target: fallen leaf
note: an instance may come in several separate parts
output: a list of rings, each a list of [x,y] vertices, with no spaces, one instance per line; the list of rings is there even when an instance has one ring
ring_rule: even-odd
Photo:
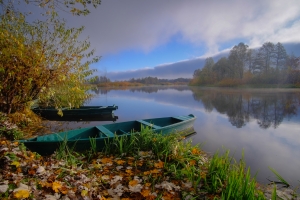
[[[21,166],[19,165],[21,164],[17,161],[14,161],[10,164],[13,165],[17,167]]]
[[[141,191],[141,194],[145,197],[149,196],[150,194],[150,190],[144,189]]]
[[[163,168],[164,164],[164,162],[160,161],[156,163],[153,165],[157,168]]]
[[[24,189],[20,189],[14,192],[14,197],[20,199],[24,198],[28,198],[30,193],[28,190]]]
[[[82,189],[81,194],[82,197],[87,196],[88,192],[87,190],[83,190]]]
[[[199,155],[200,153],[199,149],[195,148],[192,149],[192,154],[195,155]]]
[[[0,185],[0,193],[5,193],[9,187],[8,185]]]
[[[138,180],[134,179],[134,180],[129,181],[129,185],[132,186],[134,186],[138,184],[139,183]]]
[[[62,186],[60,182],[59,182],[56,181],[52,183],[52,188],[56,193],[60,191],[59,190]]]

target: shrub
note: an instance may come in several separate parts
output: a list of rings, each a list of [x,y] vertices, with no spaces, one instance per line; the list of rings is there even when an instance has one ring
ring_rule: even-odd
[[[221,80],[218,84],[218,86],[223,87],[233,87],[237,86],[241,84],[241,80],[239,79],[226,78],[226,79]]]

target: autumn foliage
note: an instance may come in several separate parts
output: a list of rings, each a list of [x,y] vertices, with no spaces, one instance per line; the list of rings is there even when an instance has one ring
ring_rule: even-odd
[[[90,61],[82,61],[93,55],[93,51],[86,52],[90,44],[86,41],[78,41],[78,37],[84,28],[67,28],[64,22],[59,20],[54,17],[46,21],[38,21],[32,24],[27,23],[25,16],[20,13],[10,13],[0,16],[0,23],[0,111],[10,113],[22,110],[32,101],[36,101],[43,105],[51,105],[60,108],[65,106],[72,107],[80,106],[90,95],[86,92],[89,88],[85,83],[87,77],[91,75],[93,71],[89,69],[90,63],[98,61],[97,57]]]

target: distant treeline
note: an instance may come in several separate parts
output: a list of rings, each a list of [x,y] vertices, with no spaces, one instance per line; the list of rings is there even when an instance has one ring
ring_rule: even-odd
[[[295,87],[300,87],[300,58],[292,54],[288,55],[284,47],[281,43],[274,44],[270,42],[266,42],[259,49],[250,49],[245,43],[240,43],[232,48],[229,53],[228,57],[222,57],[216,63],[211,56],[207,58],[202,69],[198,69],[194,71],[193,78],[189,85],[206,85],[223,86],[254,85],[258,84],[262,85],[269,84],[289,84]]]
[[[159,79],[156,77],[148,77],[135,79],[133,78],[129,80],[121,81],[113,81],[115,82],[110,81],[110,79],[104,76],[99,76],[101,77],[96,76],[91,83],[93,84],[97,84],[99,86],[117,86],[115,87],[124,86],[134,86],[153,85],[188,85],[191,80],[191,79],[186,78],[168,79]]]
[[[129,80],[129,82],[134,83],[139,83],[147,85],[161,85],[178,84],[184,84],[186,85],[192,80],[187,78],[168,79],[159,79],[156,77],[144,77],[146,78],[141,78],[135,79],[133,78]]]

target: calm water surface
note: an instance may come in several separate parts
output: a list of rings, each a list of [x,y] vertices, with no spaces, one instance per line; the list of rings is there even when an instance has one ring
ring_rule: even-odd
[[[263,183],[269,183],[267,179],[275,180],[276,178],[268,168],[269,165],[282,175],[284,179],[291,183],[294,186],[300,186],[300,89],[230,89],[204,88],[183,86],[173,87],[156,87],[130,88],[125,90],[117,89],[99,89],[94,91],[96,96],[86,104],[89,105],[118,105],[119,109],[115,111],[115,115],[118,116],[117,122],[139,119],[162,117],[193,114],[197,117],[194,126],[197,133],[191,137],[194,144],[201,143],[203,150],[212,154],[219,150],[223,153],[223,149],[228,149],[237,161],[241,158],[242,152],[244,150],[246,163],[250,168],[253,175],[258,171],[257,180]],[[100,122],[76,123],[70,123],[67,125],[73,128],[92,126],[102,124],[115,123],[111,121],[98,121]]]

